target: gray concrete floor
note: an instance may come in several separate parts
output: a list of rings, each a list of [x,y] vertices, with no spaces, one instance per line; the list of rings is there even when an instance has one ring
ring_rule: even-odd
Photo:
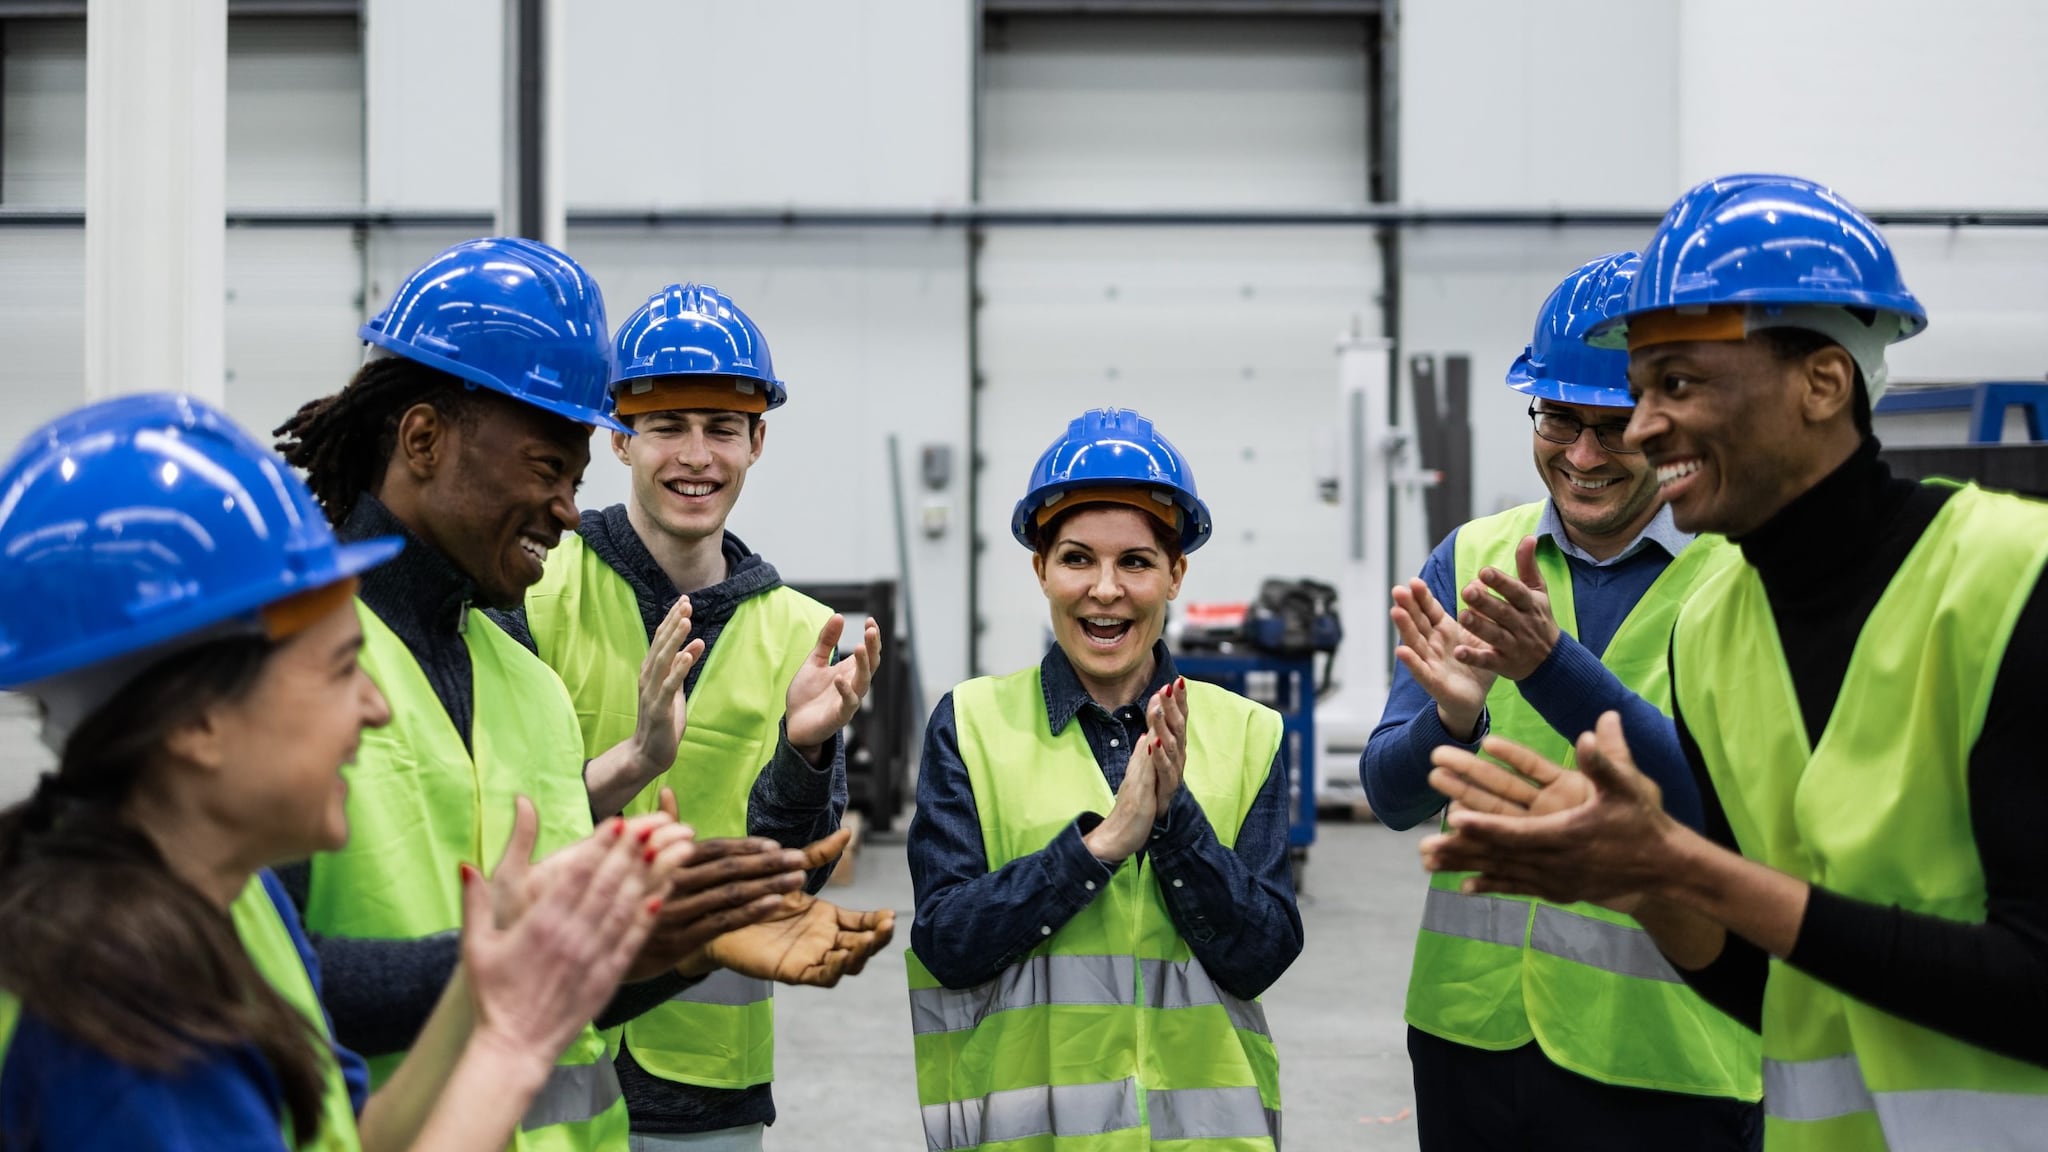
[[[1412,1090],[1400,1012],[1425,883],[1414,853],[1420,833],[1394,833],[1376,824],[1325,823],[1311,853],[1300,901],[1308,940],[1302,957],[1264,998],[1281,1057],[1287,1145],[1298,1152],[1415,1148]],[[783,989],[778,1004],[778,1105],[781,1116],[768,1141],[776,1149],[832,1148],[842,1152],[899,1152],[923,1147],[917,1112],[903,958],[911,912],[911,892],[900,834],[871,837],[859,855],[853,884],[828,888],[827,898],[849,906],[898,910],[899,938],[862,973],[833,989]],[[52,759],[36,740],[29,712],[19,698],[0,695],[0,806],[23,796]]]

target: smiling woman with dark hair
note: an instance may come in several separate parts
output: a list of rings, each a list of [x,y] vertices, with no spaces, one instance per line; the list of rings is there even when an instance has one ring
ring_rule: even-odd
[[[1049,603],[1055,642],[1039,665],[1007,676],[966,681],[939,703],[927,727],[909,854],[917,908],[909,966],[919,1094],[929,1148],[966,1149],[1031,1136],[1074,1138],[1124,1133],[1116,1147],[1275,1149],[1279,1135],[1278,1058],[1257,998],[1299,955],[1303,935],[1288,868],[1280,716],[1215,686],[1181,680],[1160,637],[1192,552],[1210,537],[1210,515],[1179,452],[1138,413],[1105,408],[1081,415],[1041,457],[1012,521]]]
[[[364,636],[350,603],[361,576],[398,553],[394,539],[337,543],[306,489],[279,460],[216,411],[190,398],[161,395],[113,399],[62,418],[32,435],[0,480],[0,687],[26,691],[43,706],[45,740],[61,759],[30,800],[0,813],[0,1144],[12,1150],[487,1149],[504,1147],[561,1052],[605,1002],[647,935],[670,871],[690,849],[687,830],[660,816],[611,825],[528,870],[534,811],[522,801],[503,864],[488,884],[464,865],[459,963],[438,997],[414,1054],[371,1096],[363,1061],[336,1043],[319,999],[320,976],[297,916],[270,868],[344,846],[350,833],[341,768],[392,711],[359,662]]]

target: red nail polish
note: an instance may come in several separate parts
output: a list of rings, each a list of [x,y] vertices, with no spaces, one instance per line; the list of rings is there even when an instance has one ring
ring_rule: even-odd
[[[647,910],[650,915],[658,915],[663,902],[661,898],[657,897],[649,900],[647,906]]]
[[[614,818],[612,833],[615,839],[622,838],[625,831],[625,821],[621,818]]]
[[[465,862],[458,865],[458,869],[461,882],[465,887],[474,882],[478,877],[477,870]]]
[[[650,846],[644,850],[643,855],[644,862],[651,863],[659,853],[657,849]]]
[[[654,831],[654,826],[650,825],[642,830],[637,837],[638,842],[644,844],[648,843]]]

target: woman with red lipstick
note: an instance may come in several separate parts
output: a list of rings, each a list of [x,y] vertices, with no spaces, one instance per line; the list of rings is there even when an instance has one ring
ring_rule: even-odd
[[[1279,715],[1220,688],[1181,680],[1160,637],[1192,552],[1209,538],[1212,523],[1184,458],[1143,416],[1123,409],[1085,412],[1042,454],[1012,520],[1049,604],[1055,643],[1037,667],[963,683],[939,703],[928,725],[908,850],[917,906],[910,971],[919,1096],[929,1148],[962,1150],[1038,1134],[1070,1139],[1122,1134],[1115,1147],[1277,1148],[1280,1113],[1277,1053],[1256,998],[1288,968],[1303,942],[1288,866]]]
[[[489,1149],[505,1147],[563,1051],[610,996],[647,935],[670,872],[691,850],[689,831],[662,816],[609,824],[529,870],[535,815],[522,801],[502,864],[489,883],[465,864],[462,958],[411,1056],[374,1096],[362,1060],[334,1042],[311,949],[271,867],[341,847],[350,833],[340,766],[354,757],[364,730],[387,724],[391,711],[358,662],[363,634],[351,605],[358,577],[399,551],[392,538],[338,544],[310,494],[283,463],[219,413],[190,397],[158,395],[112,399],[64,417],[33,434],[0,478],[0,686],[34,695],[60,766],[27,801],[0,814],[0,1146],[10,1150]]]

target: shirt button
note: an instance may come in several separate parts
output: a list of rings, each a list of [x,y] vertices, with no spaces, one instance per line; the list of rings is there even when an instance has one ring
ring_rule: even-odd
[[[1049,926],[1043,925],[1041,927],[1041,936],[1050,936],[1053,930]]]
[[[1181,879],[1175,878],[1172,883],[1172,886],[1177,889],[1182,888],[1184,885]]]
[[[1111,738],[1108,742],[1109,746],[1113,748],[1120,747],[1120,741],[1116,738]]]
[[[1095,882],[1091,881],[1087,881],[1083,883],[1086,891],[1094,891],[1097,886]]]

